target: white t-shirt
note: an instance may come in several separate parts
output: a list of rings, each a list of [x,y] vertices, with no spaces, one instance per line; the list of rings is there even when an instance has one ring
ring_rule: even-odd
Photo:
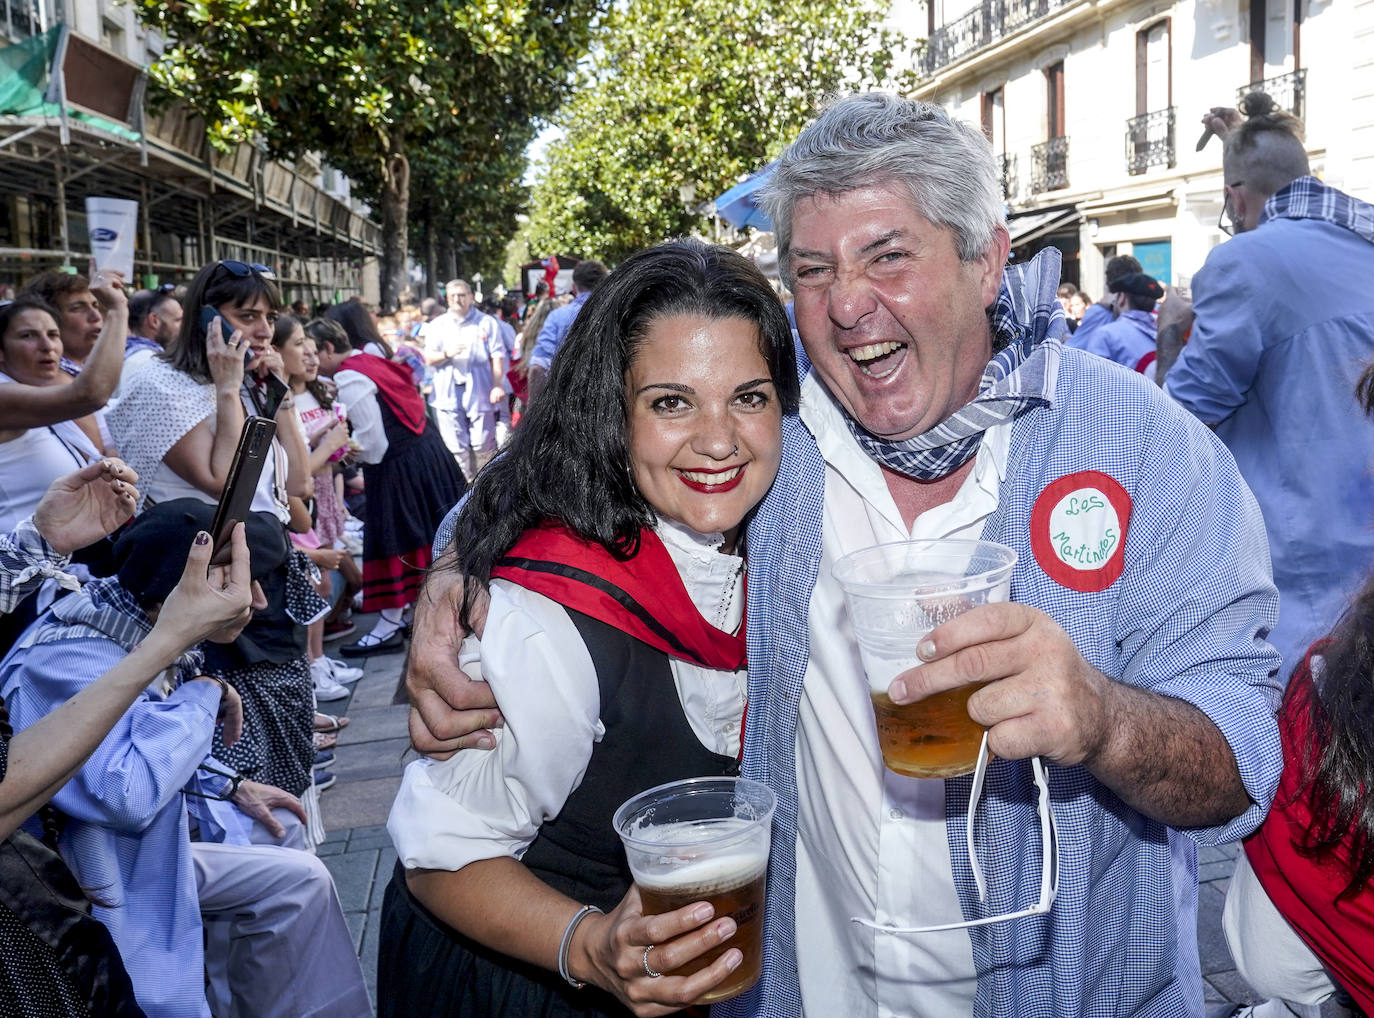
[[[968,931],[899,935],[879,933],[850,921],[851,915],[899,926],[923,926],[962,921],[947,845],[943,779],[910,779],[883,767],[867,683],[838,583],[819,582],[812,594],[809,628],[810,653],[799,710],[796,757],[799,800],[795,910],[798,971],[804,1011],[809,1016],[841,1014],[943,1018],[971,1014],[977,983]],[[804,382],[801,417],[814,435],[826,465],[821,577],[827,577],[842,555],[882,542],[918,538],[979,538],[987,517],[995,510],[1010,444],[1009,425],[987,431],[971,472],[952,501],[924,512],[908,532],[878,464],[862,451],[828,392],[812,375]]]
[[[11,532],[20,521],[32,514],[46,491],[55,480],[85,466],[103,455],[75,421],[68,420],[49,426],[30,428],[9,442],[0,442],[0,532]],[[0,374],[0,384],[16,384],[8,375]]]
[[[446,761],[420,760],[408,765],[387,826],[404,866],[455,871],[474,861],[505,856],[521,858],[545,820],[556,816],[581,781],[595,745],[606,732],[600,718],[599,686],[590,655],[564,607],[544,596],[499,579],[493,582],[483,641],[466,641],[460,661],[470,676],[480,662],[480,673],[491,685],[506,722],[494,732],[498,745],[491,751],[462,751]],[[716,551],[722,535],[699,535],[664,520],[657,529],[694,603],[709,622],[726,632],[736,632],[743,619],[742,559]],[[717,671],[670,658],[675,685],[691,728],[708,750],[730,756],[738,755],[746,690],[746,673]]]

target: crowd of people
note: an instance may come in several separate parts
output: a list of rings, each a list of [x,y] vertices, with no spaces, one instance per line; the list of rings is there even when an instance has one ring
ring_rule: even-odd
[[[1235,238],[1213,250],[1187,295],[1150,276],[1129,254],[1109,259],[1101,302],[1064,283],[1055,249],[1011,265],[998,173],[986,138],[937,107],[872,92],[835,100],[782,155],[762,191],[792,306],[739,254],[697,240],[668,241],[607,267],[579,262],[569,295],[486,302],[459,278],[437,298],[379,319],[361,300],[289,311],[265,266],[221,259],[180,289],[127,293],[117,274],[41,273],[0,310],[1,811],[5,819],[0,1000],[16,1014],[341,1015],[372,1013],[336,894],[316,855],[331,730],[347,722],[317,710],[361,675],[324,649],[355,630],[354,606],[378,621],[340,651],[351,659],[404,648],[414,748],[388,823],[399,858],[384,900],[377,971],[379,1015],[657,1015],[692,1007],[744,963],[732,942],[739,918],[702,902],[648,915],[610,818],[622,800],[680,777],[743,774],[776,793],[760,980],[713,1015],[1203,1015],[1197,936],[1197,848],[1244,840],[1223,923],[1241,974],[1273,1000],[1255,1013],[1314,1015],[1332,995],[1374,1013],[1374,474],[1374,297],[1360,284],[1374,264],[1374,209],[1311,176],[1301,124],[1259,95],[1204,118],[1224,144],[1225,214]],[[883,766],[865,671],[834,563],[882,541],[994,539],[1017,553],[1010,600],[969,610],[932,630],[886,692],[898,706],[962,687],[992,758],[976,777],[909,778]],[[274,421],[272,449],[226,565],[211,565],[211,520],[247,419]]]

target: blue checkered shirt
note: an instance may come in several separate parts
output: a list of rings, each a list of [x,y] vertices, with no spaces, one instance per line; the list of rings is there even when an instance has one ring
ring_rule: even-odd
[[[1051,403],[1021,414],[1013,424],[1007,479],[982,536],[1013,546],[1019,557],[1010,592],[1014,600],[1039,607],[1064,627],[1088,662],[1115,679],[1192,703],[1210,717],[1228,741],[1254,805],[1227,825],[1183,832],[1183,912],[1196,876],[1195,846],[1238,840],[1259,825],[1277,786],[1282,761],[1276,722],[1278,656],[1263,638],[1278,616],[1260,512],[1228,452],[1209,432],[1141,376],[1079,351],[1062,350]],[[1179,917],[1168,828],[1131,810],[1083,768],[1051,766],[1048,777],[1061,840],[1059,894],[1051,914],[969,931],[978,980],[974,1011],[976,1018],[1085,1015],[1180,1016],[1194,1014],[1202,993],[1180,952],[1196,948],[1175,936]],[[821,562],[826,467],[814,440],[798,418],[784,420],[784,453],[779,476],[749,527],[749,718],[743,773],[770,784],[779,797],[769,875],[764,977],[750,994],[712,1009],[722,1017],[788,1018],[802,1014],[795,948],[795,927],[816,917],[794,915],[798,798],[796,761],[798,712],[811,641],[809,606]],[[946,780],[947,839],[957,893],[966,919],[1014,911],[1037,899],[1040,848],[1030,762],[995,760],[987,773],[978,839],[985,869],[999,875],[980,904],[966,856],[965,819],[971,778]],[[1031,548],[1031,511],[1037,496],[1054,480],[1086,469],[1109,473],[1133,499],[1122,576],[1101,593],[1083,593],[1062,586],[1041,569]]]

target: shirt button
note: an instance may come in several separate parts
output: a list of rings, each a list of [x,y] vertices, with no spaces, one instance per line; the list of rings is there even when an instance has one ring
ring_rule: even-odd
[[[905,814],[899,809],[893,808],[889,810],[889,818],[894,821],[900,821],[905,819]]]
[[[724,731],[728,733],[732,733],[737,730],[738,724],[734,722],[729,722],[724,725]]]

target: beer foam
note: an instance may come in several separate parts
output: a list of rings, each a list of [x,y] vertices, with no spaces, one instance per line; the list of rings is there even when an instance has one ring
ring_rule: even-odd
[[[766,844],[733,850],[728,854],[678,861],[669,868],[648,873],[635,872],[635,881],[644,888],[663,894],[688,893],[696,897],[703,897],[747,884],[763,875],[767,866],[768,853]]]
[[[893,681],[899,674],[919,666],[923,663],[912,652],[893,657],[883,656],[860,645],[861,657],[870,692],[874,694],[885,694]]]

